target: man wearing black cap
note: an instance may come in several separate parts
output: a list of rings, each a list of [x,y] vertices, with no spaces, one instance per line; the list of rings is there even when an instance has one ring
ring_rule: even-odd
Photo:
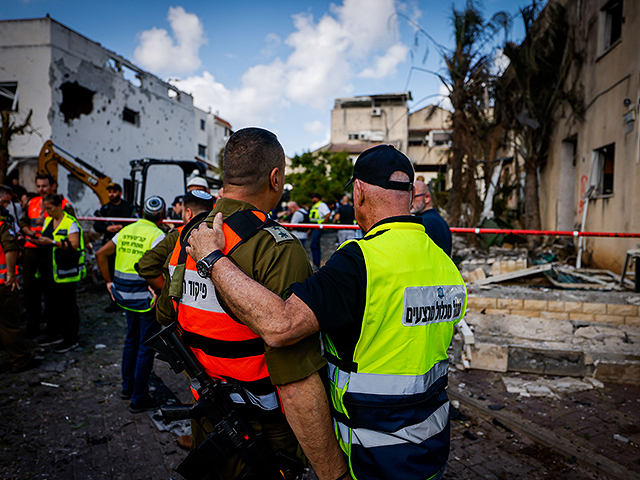
[[[107,218],[130,218],[135,217],[135,209],[133,205],[122,199],[122,188],[119,184],[115,184],[108,185],[107,189],[110,201],[95,212],[95,216]],[[103,234],[102,244],[103,246],[117,234],[125,225],[124,223],[109,221],[96,221],[94,224],[94,230],[99,233]],[[113,276],[115,262],[115,253],[108,258],[110,274]],[[104,309],[109,313],[117,311],[119,308],[114,301]]]
[[[363,239],[344,243],[322,268],[306,281],[290,285],[291,295],[285,300],[267,291],[244,275],[230,260],[221,255],[210,270],[210,276],[219,294],[236,316],[272,346],[289,345],[319,329],[324,336],[336,436],[349,463],[349,472],[354,479],[388,479],[417,480],[442,478],[449,450],[449,404],[445,390],[448,370],[447,350],[452,337],[454,325],[463,318],[466,307],[466,289],[459,272],[447,255],[429,238],[419,219],[410,215],[414,174],[409,158],[391,146],[381,144],[362,153],[356,162],[352,179],[356,222],[365,233]],[[191,236],[189,253],[196,260],[225,247],[220,220],[217,216],[211,229],[202,229]]]

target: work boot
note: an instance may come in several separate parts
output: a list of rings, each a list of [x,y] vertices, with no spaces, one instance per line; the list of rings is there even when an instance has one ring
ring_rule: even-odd
[[[60,344],[64,341],[62,337],[58,335],[47,335],[36,341],[38,342],[36,343],[41,347],[50,346]]]
[[[129,411],[135,414],[158,409],[163,404],[162,400],[153,397],[148,395],[136,403],[130,403],[129,407]]]
[[[58,347],[54,349],[54,353],[58,353],[60,354],[68,352],[78,347],[79,347],[79,343],[76,341],[63,341]]]

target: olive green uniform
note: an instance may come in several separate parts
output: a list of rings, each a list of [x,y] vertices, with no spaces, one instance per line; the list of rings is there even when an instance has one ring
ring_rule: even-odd
[[[6,283],[0,286],[0,338],[10,358],[12,370],[17,371],[29,364],[32,358],[29,352],[25,347],[20,324],[20,312],[19,293],[18,289],[13,290]],[[10,223],[6,222],[6,219],[1,219],[5,222],[0,227],[0,243],[5,254],[12,251],[18,251],[19,247],[15,237],[10,230]]]
[[[244,273],[282,297],[292,283],[304,281],[313,273],[305,252],[300,242],[283,227],[274,226],[262,229],[249,239],[238,246],[229,257]],[[312,335],[294,345],[282,348],[272,348],[265,344],[265,356],[270,377],[273,385],[282,385],[302,380],[324,367],[327,362],[321,355],[319,335]],[[292,430],[286,423],[272,424],[252,422],[256,429],[264,429],[267,438],[274,449],[284,449],[293,453],[300,450]],[[216,214],[221,212],[225,218],[238,211],[256,208],[248,203],[226,198],[222,198],[216,202],[215,208],[207,217],[205,221],[211,227]],[[221,478],[237,478],[242,468],[241,459],[229,459],[229,464],[217,471]],[[171,296],[181,296],[184,269],[176,268],[171,283]],[[193,429],[194,444],[200,444],[204,439],[203,432]]]
[[[169,296],[170,279],[168,265],[174,248],[179,238],[179,231],[175,229],[167,233],[164,239],[153,248],[149,250],[145,253],[134,267],[139,275],[143,278],[148,279],[155,278],[162,275],[165,281],[162,291],[156,302],[156,318],[161,325],[166,326],[175,321],[175,312],[172,300]]]

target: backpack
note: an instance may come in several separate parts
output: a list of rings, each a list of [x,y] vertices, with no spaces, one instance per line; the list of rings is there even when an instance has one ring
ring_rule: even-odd
[[[299,210],[303,215],[303,219],[301,223],[306,224],[312,223],[310,221],[310,219],[309,214],[307,210],[303,208],[299,208]]]

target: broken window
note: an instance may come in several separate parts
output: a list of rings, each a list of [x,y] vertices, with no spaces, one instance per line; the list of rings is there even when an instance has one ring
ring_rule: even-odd
[[[139,126],[140,125],[140,121],[139,112],[137,112],[133,110],[126,107],[125,107],[123,111],[122,117],[123,121],[134,125]]]
[[[137,71],[131,68],[126,65],[120,65],[120,68],[125,79],[134,86],[140,88],[142,84],[140,77],[140,72]]]
[[[8,110],[13,111],[17,111],[18,107],[18,97],[17,92],[18,86],[17,82],[5,82],[0,84],[0,111]]]
[[[604,25],[603,34],[603,50],[606,50],[619,40],[621,38],[622,24],[624,20],[623,15],[623,4],[622,0],[611,0],[602,8]]]
[[[60,111],[63,115],[66,123],[73,119],[79,118],[81,114],[89,115],[93,109],[93,97],[95,92],[79,85],[77,81],[72,83],[68,82],[62,84],[60,88],[63,96],[63,100],[60,106]]]
[[[172,88],[168,88],[168,96],[169,98],[179,100],[179,91],[176,89]]]
[[[198,144],[198,156],[200,156],[202,158],[207,158],[206,155],[206,146],[201,144]]]
[[[596,176],[593,183],[596,188],[596,195],[603,196],[612,195],[614,192],[614,166],[615,144],[610,144],[594,151],[594,169]]]

